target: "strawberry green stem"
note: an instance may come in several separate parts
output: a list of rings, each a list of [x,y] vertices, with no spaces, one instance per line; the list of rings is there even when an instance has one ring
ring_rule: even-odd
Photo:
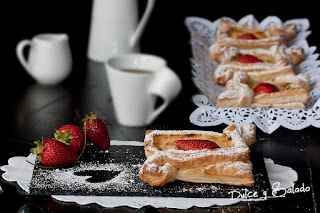
[[[83,154],[85,150],[86,144],[86,127],[87,121],[84,121],[84,127],[85,125],[84,132],[84,143],[83,148],[80,154],[79,155],[77,160],[81,159],[80,158]]]

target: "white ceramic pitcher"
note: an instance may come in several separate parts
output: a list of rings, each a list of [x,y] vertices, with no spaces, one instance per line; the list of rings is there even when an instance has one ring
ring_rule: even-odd
[[[17,56],[20,62],[27,72],[40,84],[55,85],[60,83],[68,77],[71,72],[72,66],[72,57],[69,42],[68,34],[46,33],[43,34],[39,34],[35,36],[31,39],[25,39],[21,41],[17,44],[16,51]],[[23,53],[23,49],[29,46],[28,57],[26,58]]]
[[[88,52],[87,54],[90,59],[100,62],[104,62],[112,56],[117,54],[139,52],[139,40],[149,18],[155,4],[155,0],[148,0],[146,8],[139,23],[138,20],[138,0],[95,0],[93,1],[91,22],[89,38]]]

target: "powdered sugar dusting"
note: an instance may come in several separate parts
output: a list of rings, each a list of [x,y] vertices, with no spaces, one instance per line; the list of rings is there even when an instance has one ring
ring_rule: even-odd
[[[141,166],[141,164],[128,165],[121,163],[115,163],[100,164],[96,162],[87,162],[80,165],[76,167],[60,169],[56,169],[52,171],[45,170],[41,171],[40,175],[34,177],[33,184],[40,188],[46,188],[55,187],[54,191],[55,190],[70,191],[79,191],[90,194],[95,193],[102,193],[108,191],[112,191],[121,192],[126,191],[130,188],[137,187],[136,179],[137,171]],[[88,179],[92,176],[82,176],[76,175],[77,172],[86,171],[87,170],[99,172],[104,171],[114,172],[118,172],[118,174],[109,180],[101,182],[89,182]],[[54,183],[53,185],[48,182]]]
[[[226,170],[235,170],[237,175],[247,174],[251,174],[252,169],[252,165],[251,162],[247,162],[247,163],[239,161],[235,161],[237,162],[223,162],[219,164],[224,166]],[[210,166],[214,166],[216,165],[212,165]]]
[[[110,158],[106,162],[105,159],[86,162],[82,161],[72,167],[66,168],[61,168],[52,170],[37,168],[34,171],[30,187],[32,194],[78,195],[123,196],[175,196],[182,197],[187,196],[183,193],[189,193],[189,195],[198,196],[203,193],[208,194],[208,197],[214,197],[225,196],[222,185],[213,186],[209,184],[194,184],[190,183],[174,184],[162,187],[153,187],[141,181],[138,175],[144,159],[142,155],[143,151],[143,147],[138,147],[132,146],[132,149],[119,146],[114,146],[119,148],[109,151],[105,157]],[[89,180],[95,172],[99,176],[98,180],[94,181]],[[104,180],[105,175],[101,175],[101,173],[109,172],[116,175],[109,176]],[[155,169],[151,163],[150,169]],[[92,175],[86,175],[87,172]]]
[[[250,159],[250,151],[240,134],[234,126],[229,126],[223,130],[223,134],[209,131],[192,131],[188,130],[178,131],[148,131],[148,132],[145,138],[145,147],[146,155],[149,156],[140,170],[140,178],[151,185],[162,185],[167,184],[176,179],[181,180],[188,180],[187,177],[183,178],[178,177],[177,172],[182,171],[185,169],[201,167],[210,165],[214,167],[221,168],[222,171],[229,171],[230,173],[235,175],[240,174],[245,174],[246,177],[252,177],[252,169],[251,164],[246,162]],[[195,137],[189,139],[194,139],[206,136],[208,140],[213,140],[213,142],[219,142],[223,145],[216,149],[186,150],[181,150],[168,147],[161,147],[161,145],[170,144],[165,137],[171,139],[181,135],[181,137],[189,135]],[[155,136],[163,135],[162,139],[159,143],[160,147],[155,146]],[[212,135],[216,136],[218,138],[211,139],[208,137]],[[227,182],[231,185],[235,183]],[[221,162],[227,163],[222,165]],[[242,129],[242,131],[246,131],[246,129]],[[254,182],[249,183],[254,185]]]
[[[229,99],[237,98],[242,95],[239,95],[239,92],[241,91],[235,90],[229,90],[225,91],[226,92],[220,94],[219,97],[219,99]]]
[[[236,125],[236,128],[237,130],[244,140],[245,141],[246,141],[254,136],[255,130],[255,126],[251,125]]]
[[[209,198],[230,197],[229,191],[236,190],[244,190],[240,187],[218,184],[199,184],[176,181],[160,187],[153,187],[141,181],[138,175],[141,166],[145,159],[144,154],[144,150],[142,146],[112,146],[109,149],[109,153],[92,151],[88,150],[85,156],[86,158],[71,167],[51,170],[35,168],[30,186],[30,193],[37,195],[42,194],[55,195],[84,195],[107,196],[146,196],[150,197],[154,196],[167,197],[196,197],[201,198],[205,197]],[[255,191],[266,190],[265,186],[265,181],[260,181],[263,176],[258,172],[255,186],[250,188],[251,191]],[[85,173],[94,174],[95,171],[100,178],[96,181],[90,181],[91,176]],[[111,176],[107,176],[107,180],[103,180],[104,175],[98,175],[104,172],[111,172]]]
[[[239,133],[234,130],[230,135],[232,139],[233,147],[226,148],[222,148],[211,150],[207,149],[201,150],[190,150],[186,151],[182,150],[170,149],[164,151],[160,151],[157,147],[154,146],[154,137],[161,135],[181,135],[196,134],[201,135],[216,136],[220,138],[227,137],[223,134],[211,131],[189,130],[154,130],[145,136],[145,141],[151,141],[152,146],[149,146],[145,149],[152,150],[155,154],[147,161],[152,163],[153,158],[165,156],[176,161],[182,162],[186,162],[195,159],[199,159],[208,156],[216,155],[221,156],[232,156],[238,154],[242,154],[246,153],[249,149],[246,145],[242,138],[240,137]]]

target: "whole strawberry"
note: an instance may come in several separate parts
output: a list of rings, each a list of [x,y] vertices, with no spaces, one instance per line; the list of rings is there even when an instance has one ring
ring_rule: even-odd
[[[220,148],[215,142],[207,140],[200,140],[194,139],[192,140],[178,140],[174,142],[174,145],[177,146],[178,149],[186,151],[189,150],[194,150],[211,149],[215,149]]]
[[[92,113],[89,117],[87,114],[83,120],[84,124],[83,125],[83,129],[86,129],[86,135],[89,141],[91,141],[94,145],[103,150],[107,150],[110,146],[110,139],[107,127],[103,120],[97,117],[96,114]]]
[[[57,130],[56,131],[54,135],[54,138],[59,141],[66,144],[67,145],[72,149],[78,152],[82,150],[84,145],[84,135],[82,129],[75,125],[68,124],[61,127]]]
[[[78,154],[67,145],[58,141],[54,139],[41,139],[43,140],[35,141],[35,144],[38,146],[35,148],[33,148],[29,151],[34,154],[37,154],[37,158],[42,165],[49,167],[54,167],[68,164],[76,162],[78,158]]]

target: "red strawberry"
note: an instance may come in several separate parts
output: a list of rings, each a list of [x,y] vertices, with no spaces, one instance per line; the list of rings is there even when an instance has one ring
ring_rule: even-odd
[[[279,91],[279,89],[275,86],[271,84],[267,83],[261,83],[254,88],[254,92],[257,94],[267,93],[271,93]]]
[[[258,63],[263,61],[260,60],[256,57],[251,55],[245,54],[243,55],[241,55],[237,61],[241,63]]]
[[[34,141],[37,146],[36,148],[33,148],[29,151],[34,154],[37,154],[37,158],[44,166],[51,167],[59,166],[76,162],[78,158],[78,154],[67,145],[60,142],[54,139],[43,139],[40,141]]]
[[[186,150],[194,150],[211,149],[215,149],[220,148],[216,143],[208,140],[178,140],[173,143],[179,148],[177,149]]]
[[[91,113],[90,117],[87,114],[83,120],[84,124],[83,125],[83,129],[86,129],[86,133],[88,140],[92,142],[94,145],[103,150],[109,149],[110,145],[110,139],[107,127],[103,120],[102,120],[95,115],[97,114]]]
[[[238,37],[240,39],[252,40],[256,40],[257,39],[253,34],[247,33],[245,34],[244,34]]]
[[[81,151],[83,149],[84,143],[84,135],[82,129],[77,126],[68,124],[61,127],[55,132],[54,137],[57,140],[68,145],[69,145],[69,147],[77,152]]]

